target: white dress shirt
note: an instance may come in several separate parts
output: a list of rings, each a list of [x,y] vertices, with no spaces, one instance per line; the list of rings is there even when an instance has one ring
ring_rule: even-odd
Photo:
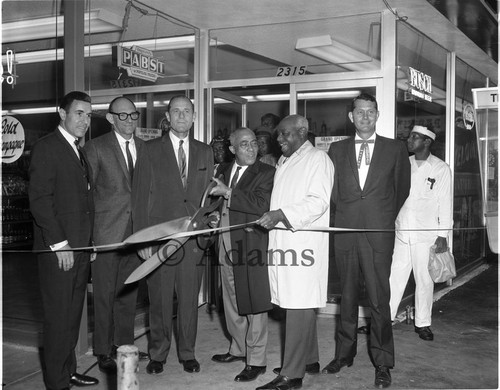
[[[174,135],[172,131],[169,131],[169,136],[172,143],[175,155],[176,160],[178,163],[178,156],[179,142],[180,144],[181,139],[175,135]],[[188,177],[189,157],[189,136],[188,136],[183,139],[182,140],[184,141],[182,145],[185,153],[186,159],[186,178]]]
[[[370,165],[365,163],[365,153],[363,153],[363,157],[361,161],[360,168],[359,166],[358,170],[360,185],[361,189],[363,189],[365,184],[368,172]],[[368,143],[368,147],[370,154],[370,163],[371,163],[373,156],[374,144],[375,146],[376,133],[374,132],[371,137],[369,137],[366,141],[374,141],[372,143]],[[356,141],[365,141],[361,138],[356,134],[355,137],[355,148],[356,152],[355,156],[357,161],[362,143],[356,143]]]
[[[120,148],[124,157],[126,164],[130,171],[130,167],[128,167],[128,161],[126,151],[126,142],[129,142],[129,148],[132,158],[134,166],[135,166],[137,158],[137,153],[134,138],[133,136],[129,139],[128,140],[124,138],[118,132],[114,131],[116,137],[119,143]]]

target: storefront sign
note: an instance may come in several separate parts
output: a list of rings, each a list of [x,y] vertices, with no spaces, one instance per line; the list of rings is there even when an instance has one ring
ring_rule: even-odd
[[[409,67],[408,83],[410,86],[409,92],[413,95],[419,98],[427,101],[432,102],[432,80],[430,76],[411,67]]]
[[[321,137],[315,137],[315,147],[326,152],[328,152],[331,143],[340,141],[344,139],[349,138],[349,136],[325,136]]]
[[[163,77],[165,74],[165,63],[164,63],[153,57],[153,52],[138,46],[133,46],[132,48],[128,48],[121,46],[113,46],[113,61],[116,61],[116,65],[121,68],[126,69],[129,77],[134,77],[154,82],[156,81],[158,77]]]
[[[161,137],[162,135],[162,131],[161,129],[149,128],[136,128],[135,135],[145,141]]]
[[[484,88],[472,89],[474,101],[474,109],[498,109],[499,101],[498,93],[499,91],[497,86],[493,88]]]
[[[2,163],[12,163],[19,159],[24,151],[25,143],[25,135],[23,126],[16,118],[9,116],[4,116],[2,119]]]

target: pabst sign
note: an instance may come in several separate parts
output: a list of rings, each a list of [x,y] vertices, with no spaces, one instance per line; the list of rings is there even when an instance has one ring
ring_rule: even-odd
[[[23,126],[16,118],[9,116],[4,116],[2,119],[2,163],[12,163],[19,159],[24,151],[25,143],[25,135]]]
[[[155,82],[158,77],[165,77],[165,63],[153,57],[153,52],[144,48],[137,46],[132,46],[132,48],[128,48],[121,46],[113,46],[113,60],[117,66],[127,70],[128,77],[134,77]]]

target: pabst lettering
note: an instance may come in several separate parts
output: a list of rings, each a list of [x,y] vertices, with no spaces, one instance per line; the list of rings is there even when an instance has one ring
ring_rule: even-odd
[[[152,81],[156,81],[157,77],[165,75],[165,64],[157,59],[153,58],[153,54],[151,51],[135,46],[131,48],[117,47],[118,53],[118,57],[117,66],[127,69],[128,75],[146,79]]]
[[[7,163],[15,162],[23,153],[25,144],[25,138],[24,129],[21,123],[16,118],[9,116],[5,116],[2,120],[2,162]]]

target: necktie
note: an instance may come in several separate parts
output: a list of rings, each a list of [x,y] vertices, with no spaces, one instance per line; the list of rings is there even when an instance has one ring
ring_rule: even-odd
[[[239,173],[242,167],[241,166],[237,166],[237,169],[231,181],[230,186],[231,189],[235,187],[237,183],[239,175]]]
[[[130,142],[128,141],[126,141],[126,152],[128,168],[131,180],[133,179],[134,167],[133,160],[129,147]]]
[[[361,145],[357,161],[358,170],[360,168],[362,159],[363,153],[365,153],[365,164],[368,165],[370,164],[370,154],[369,145],[367,144],[372,143],[373,145],[374,141],[372,140],[356,140],[355,143],[358,144],[360,143]]]
[[[186,167],[186,156],[182,145],[183,145],[184,141],[180,139],[179,143],[178,156],[178,162],[181,179],[184,188],[185,190],[187,182]]]
[[[79,143],[79,139],[76,139],[74,142],[77,149],[81,164],[85,171],[85,176],[87,180],[88,184],[90,179],[89,177],[89,174],[88,167],[84,151],[82,149]]]

